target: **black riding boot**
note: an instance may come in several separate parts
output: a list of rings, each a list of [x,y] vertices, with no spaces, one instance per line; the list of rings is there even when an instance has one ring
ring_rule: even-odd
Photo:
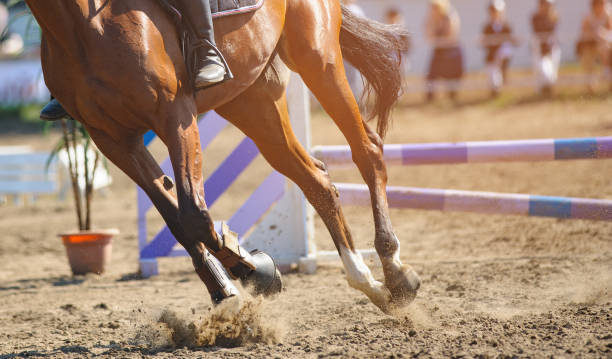
[[[184,16],[195,34],[197,38],[198,46],[196,50],[197,58],[197,65],[195,83],[196,89],[200,89],[222,82],[226,77],[226,70],[224,62],[219,55],[215,42],[214,36],[213,23],[209,0],[177,0],[176,3],[183,16]]]
[[[48,121],[54,121],[59,120],[68,116],[67,112],[65,110],[56,98],[52,98],[48,104],[44,106],[40,114],[40,119]]]

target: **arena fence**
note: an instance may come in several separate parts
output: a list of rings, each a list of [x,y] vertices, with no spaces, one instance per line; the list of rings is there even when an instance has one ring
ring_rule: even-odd
[[[387,165],[413,165],[503,162],[522,162],[612,158],[612,137],[589,138],[520,140],[510,141],[488,141],[455,143],[399,144],[385,145],[384,154]],[[604,200],[556,197],[519,194],[508,194],[440,189],[430,189],[403,187],[388,187],[387,191],[390,207],[436,210],[448,212],[473,212],[487,214],[505,214],[561,218],[612,221],[612,200]],[[313,148],[313,155],[330,166],[353,166],[351,152],[349,146],[320,146]],[[336,184],[342,204],[368,206],[370,202],[368,189],[365,185],[349,184]]]
[[[612,159],[612,137],[589,138],[467,142],[459,143],[398,144],[385,145],[384,154],[387,165],[396,166],[510,162],[526,162],[585,159]],[[505,215],[513,215],[607,221],[612,221],[612,200],[589,199],[486,192],[387,186],[389,207],[396,208]],[[324,162],[330,167],[354,167],[349,146],[317,146],[312,149],[313,155]],[[340,196],[342,205],[371,206],[370,197],[367,186],[361,184],[335,183]],[[306,272],[313,272],[316,268],[317,262],[333,260],[339,258],[334,251],[318,251],[300,261],[300,269]],[[379,264],[375,249],[358,250],[363,257],[373,260],[375,264]]]

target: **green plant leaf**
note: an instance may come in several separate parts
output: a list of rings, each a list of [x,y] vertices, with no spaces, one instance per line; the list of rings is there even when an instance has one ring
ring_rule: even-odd
[[[65,145],[65,142],[63,138],[60,138],[49,155],[45,164],[45,172],[48,173],[49,168],[54,159],[56,158],[60,151],[64,149]]]
[[[21,3],[26,3],[22,0],[9,0],[7,4],[7,8],[8,6],[9,8],[17,5]]]

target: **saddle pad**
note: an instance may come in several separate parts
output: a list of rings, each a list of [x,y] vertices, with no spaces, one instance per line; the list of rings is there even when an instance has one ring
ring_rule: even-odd
[[[222,17],[250,12],[254,11],[262,7],[264,0],[210,0],[211,10],[213,18],[218,18]]]

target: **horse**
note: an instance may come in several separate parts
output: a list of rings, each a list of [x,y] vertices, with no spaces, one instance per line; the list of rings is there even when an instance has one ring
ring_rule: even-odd
[[[228,270],[228,262],[219,249],[225,239],[216,232],[204,198],[201,151],[196,115],[213,109],[253,140],[268,163],[299,186],[327,227],[346,271],[348,285],[364,293],[384,313],[412,302],[419,288],[420,280],[414,269],[400,261],[400,243],[391,225],[386,194],[387,173],[383,157],[383,138],[389,125],[391,107],[398,100],[401,90],[401,55],[406,49],[406,32],[398,27],[355,16],[336,0],[268,0],[255,12],[215,19],[216,42],[233,72],[234,79],[213,87],[197,91],[193,88],[181,49],[180,34],[171,16],[157,0],[25,0],[42,31],[41,59],[46,85],[74,119],[82,123],[101,152],[146,192],[176,238],[190,255],[197,273],[211,291],[206,279],[221,273],[202,265],[213,253]],[[382,263],[384,282],[376,280],[355,247],[338,199],[338,194],[323,163],[313,158],[299,143],[290,125],[285,93],[291,71],[298,73],[343,134],[351,148],[352,158],[369,189],[375,226],[375,248]],[[142,134],[152,129],[167,147],[174,170],[174,182],[165,176],[143,143]],[[363,116],[346,78],[343,59],[351,63],[367,79],[367,116]],[[377,121],[376,131],[367,122],[375,117]]]

